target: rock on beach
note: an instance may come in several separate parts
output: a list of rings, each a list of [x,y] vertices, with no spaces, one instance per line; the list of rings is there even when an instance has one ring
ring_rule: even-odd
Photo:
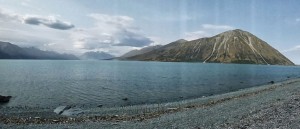
[[[12,96],[4,96],[0,95],[0,103],[8,103]]]

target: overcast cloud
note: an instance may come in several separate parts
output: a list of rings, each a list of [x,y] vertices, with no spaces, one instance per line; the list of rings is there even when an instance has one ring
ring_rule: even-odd
[[[84,28],[78,29],[72,33],[72,38],[74,45],[77,48],[94,50],[93,49],[107,48],[117,46],[125,46],[138,47],[142,47],[150,45],[153,41],[150,38],[146,37],[138,27],[134,25],[134,19],[130,17],[126,16],[112,16],[104,14],[90,14],[89,17],[94,19],[95,23],[94,27],[88,28]]]
[[[134,25],[134,19],[128,16],[118,16],[102,14],[89,14],[85,17],[88,19],[93,19],[94,24],[90,28],[83,27],[79,28],[69,22],[61,20],[54,16],[41,16],[33,14],[28,14],[24,15],[13,12],[11,12],[0,9],[0,39],[3,41],[8,41],[17,45],[29,47],[31,46],[46,50],[52,50],[61,52],[74,53],[80,54],[80,53],[88,51],[102,51],[111,52],[117,55],[122,54],[130,50],[150,45],[153,41],[144,34],[138,27]]]
[[[200,26],[202,27],[197,31],[190,32],[186,32],[184,35],[184,39],[189,40],[193,40],[206,37],[210,37],[220,33],[226,31],[234,29],[234,27],[226,25],[218,25],[208,24],[204,24]]]
[[[19,22],[32,25],[43,25],[50,28],[62,30],[66,30],[74,28],[74,25],[69,22],[65,21],[58,20],[56,17],[52,16],[45,17],[36,15],[23,15],[11,12],[6,11],[2,9],[0,9],[0,18],[2,21],[11,22]]]

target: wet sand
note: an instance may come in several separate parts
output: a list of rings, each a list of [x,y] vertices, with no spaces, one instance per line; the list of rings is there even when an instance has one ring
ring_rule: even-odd
[[[300,98],[300,79],[292,79],[287,81],[251,88],[229,93],[207,97],[170,103],[133,106],[110,108],[99,108],[85,109],[83,114],[76,116],[63,116],[55,114],[52,109],[13,107],[7,108],[3,106],[0,110],[0,128],[300,128]]]

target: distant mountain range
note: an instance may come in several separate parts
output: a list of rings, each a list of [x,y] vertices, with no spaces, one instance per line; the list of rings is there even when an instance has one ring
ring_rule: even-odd
[[[294,65],[294,63],[284,56],[278,51],[269,45],[269,44],[250,33],[242,30],[237,29],[224,32],[215,36],[207,38],[201,38],[193,41],[179,40],[160,47],[153,50],[145,53],[124,58],[126,60],[154,61],[182,62],[192,62],[215,63],[228,63],[251,64],[259,64],[282,65]]]
[[[103,60],[110,59],[114,58],[114,56],[104,52],[87,52],[78,57],[74,55],[70,54],[60,54],[56,52],[50,51],[43,51],[39,49],[33,47],[23,48],[8,42],[1,42],[0,40],[0,59],[40,59],[59,60],[80,60],[78,59],[87,60]]]
[[[60,60],[78,60],[79,58],[73,55],[69,54],[61,54],[51,51],[43,51],[33,47],[26,48],[22,48],[16,45],[12,44],[8,42],[1,42],[0,40],[0,59],[41,59]]]
[[[80,59],[85,60],[104,60],[113,59],[115,56],[112,55],[104,52],[100,52],[98,51],[96,52],[87,52],[80,56]]]

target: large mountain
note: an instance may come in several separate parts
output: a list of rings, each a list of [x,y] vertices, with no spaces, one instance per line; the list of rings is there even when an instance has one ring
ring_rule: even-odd
[[[75,60],[79,59],[75,56],[70,54],[60,54],[55,52],[49,51],[43,51],[36,48],[31,47],[29,48],[22,48],[16,45],[12,44],[8,42],[1,42],[0,40],[0,59],[43,59],[62,60]]]
[[[269,44],[250,33],[242,30],[237,29],[224,32],[215,36],[207,38],[203,38],[191,41],[185,42],[173,42],[164,46],[149,52],[126,58],[129,60],[155,61],[186,62],[202,62],[206,63],[210,62],[221,63],[236,63],[259,64],[284,65],[295,65],[291,61],[284,56],[278,51],[269,45]]]
[[[146,53],[159,48],[163,46],[161,45],[157,45],[155,46],[151,46],[143,48],[139,50],[133,50],[128,52],[121,56],[121,58],[131,57],[134,56]]]
[[[100,52],[98,51],[96,52],[87,52],[80,56],[81,59],[86,60],[102,60],[113,59],[114,57],[114,56],[104,52]]]

